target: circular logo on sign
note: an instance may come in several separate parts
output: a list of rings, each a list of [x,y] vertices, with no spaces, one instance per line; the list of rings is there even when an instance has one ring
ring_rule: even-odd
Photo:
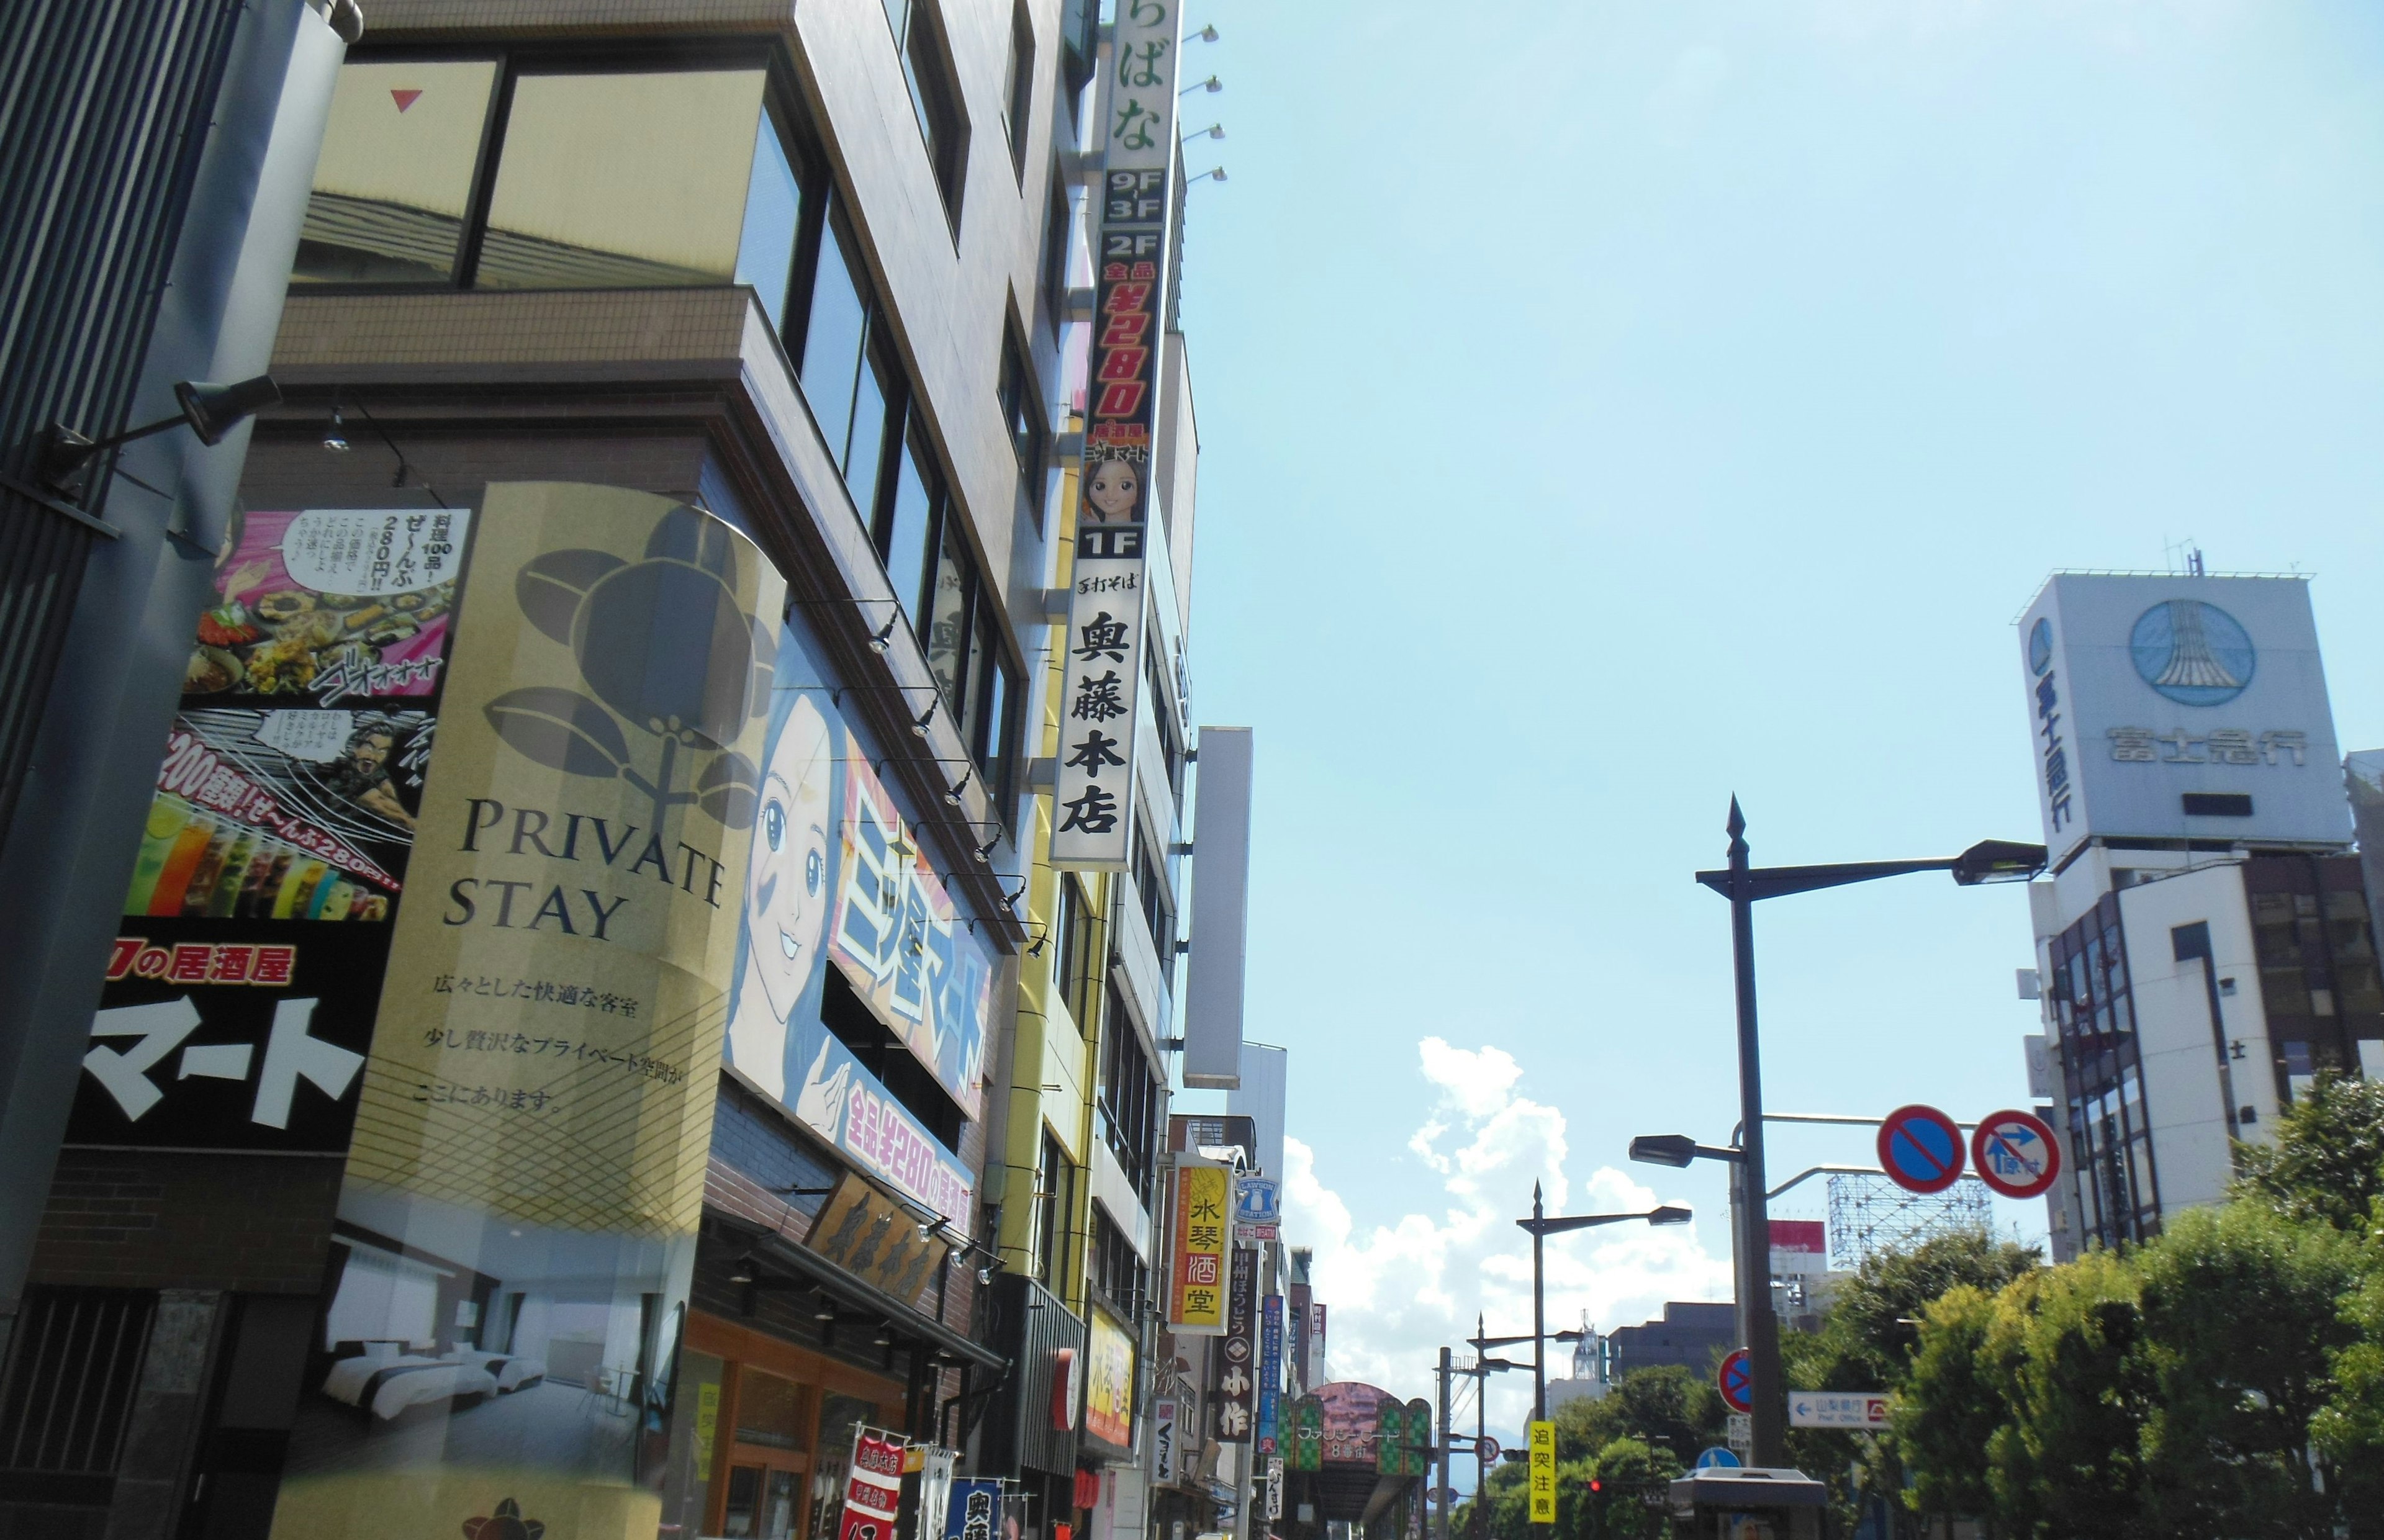
[[[2224,610],[2198,600],[2174,599],[2151,606],[2136,621],[2129,638],[2130,657],[2141,678],[2161,695],[2179,703],[2200,707],[2217,706],[2237,698],[2254,678],[2256,652],[2244,627]]]
[[[2049,618],[2040,617],[2031,628],[2027,642],[2029,665],[2032,674],[2041,677],[2048,670],[2052,660],[2053,635]]]

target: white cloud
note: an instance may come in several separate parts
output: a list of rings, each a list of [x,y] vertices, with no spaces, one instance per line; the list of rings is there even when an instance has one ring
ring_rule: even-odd
[[[1516,1093],[1522,1071],[1513,1056],[1493,1046],[1468,1050],[1430,1037],[1419,1048],[1421,1073],[1438,1094],[1434,1109],[1408,1143],[1439,1184],[1419,1195],[1423,1210],[1361,1231],[1343,1199],[1316,1175],[1313,1149],[1297,1138],[1286,1138],[1285,1235],[1292,1244],[1313,1248],[1316,1297],[1329,1307],[1328,1356],[1337,1376],[1378,1385],[1405,1397],[1432,1395],[1432,1371],[1439,1346],[1462,1347],[1481,1313],[1495,1335],[1529,1330],[1531,1306],[1531,1247],[1513,1221],[1526,1211],[1533,1182],[1542,1183],[1548,1211],[1625,1211],[1652,1208],[1665,1196],[1610,1165],[1593,1170],[1577,1186],[1566,1176],[1566,1123],[1562,1112]],[[1601,1328],[1637,1323],[1659,1312],[1666,1299],[1721,1299],[1730,1298],[1729,1260],[1706,1252],[1693,1229],[1630,1224],[1552,1237],[1545,1248],[1549,1329],[1577,1324],[1584,1311]],[[1488,1417],[1492,1426],[1518,1430],[1529,1411],[1528,1374],[1493,1375]],[[1551,1353],[1551,1378],[1570,1371],[1562,1348]],[[1528,1343],[1511,1352],[1527,1362]]]

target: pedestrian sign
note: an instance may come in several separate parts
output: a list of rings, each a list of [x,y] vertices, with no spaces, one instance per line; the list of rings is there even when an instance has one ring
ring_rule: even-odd
[[[1720,1447],[1708,1447],[1697,1455],[1693,1468],[1699,1470],[1724,1468],[1739,1468],[1742,1462],[1732,1450]]]
[[[1717,1384],[1723,1399],[1732,1411],[1751,1413],[1753,1398],[1751,1377],[1751,1361],[1748,1350],[1743,1348],[1734,1350],[1722,1360],[1717,1374]]]
[[[1914,1193],[1931,1194],[1949,1188],[1962,1174],[1964,1164],[1963,1140],[1959,1127],[1942,1111],[1924,1105],[1908,1105],[1891,1113],[1883,1120],[1876,1144],[1881,1168],[1899,1186]]]
[[[1554,1525],[1557,1512],[1555,1440],[1552,1421],[1533,1421],[1528,1425],[1529,1473],[1529,1523]]]
[[[2024,1111],[2007,1110],[1993,1113],[1981,1121],[1971,1139],[1971,1157],[1979,1175],[1992,1189],[2009,1198],[2025,1198],[2040,1196],[2051,1188],[2059,1174],[2061,1161],[2058,1144],[2050,1126],[2043,1119]]]

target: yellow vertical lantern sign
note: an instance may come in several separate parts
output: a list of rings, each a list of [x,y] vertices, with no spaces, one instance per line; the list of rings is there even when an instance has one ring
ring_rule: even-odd
[[[275,1540],[451,1540],[458,1534],[631,1540],[652,1535],[696,1235],[783,582],[750,540],[707,513],[639,492],[565,484],[490,485],[478,517],[407,880],[414,892],[397,918],[337,1215],[329,1285],[275,1520]]]
[[[1528,1426],[1529,1472],[1529,1521],[1533,1524],[1555,1524],[1557,1516],[1556,1459],[1553,1422],[1546,1421],[1533,1421]]]

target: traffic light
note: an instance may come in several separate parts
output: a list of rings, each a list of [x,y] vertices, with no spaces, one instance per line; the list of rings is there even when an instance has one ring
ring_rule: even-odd
[[[1602,1478],[1593,1476],[1589,1481],[1588,1485],[1589,1491],[1594,1495],[1602,1493],[1603,1487]]]

